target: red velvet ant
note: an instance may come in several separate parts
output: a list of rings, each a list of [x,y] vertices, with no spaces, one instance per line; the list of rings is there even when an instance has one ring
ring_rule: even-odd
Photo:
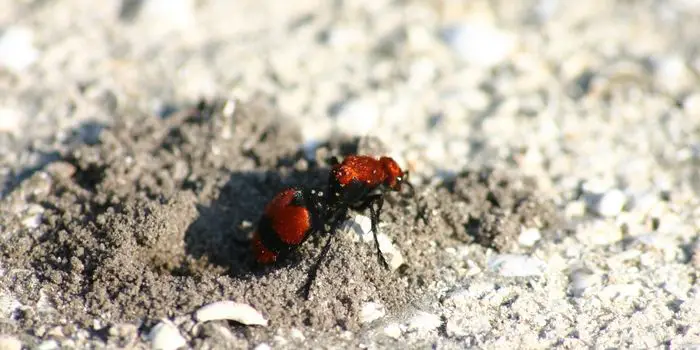
[[[374,235],[376,249],[383,267],[388,268],[388,264],[380,250],[377,237],[379,218],[383,204],[383,195],[389,191],[400,191],[404,183],[413,191],[413,187],[407,182],[408,172],[403,171],[393,159],[388,157],[375,158],[368,156],[359,156],[353,155],[345,158],[342,163],[333,158],[327,192],[295,188],[288,188],[277,194],[266,206],[252,240],[252,247],[256,260],[263,264],[273,263],[306,240],[311,235],[325,229],[325,223],[330,225],[328,238],[315,264],[311,268],[307,282],[303,288],[303,292],[308,300],[309,291],[321,263],[330,249],[332,238],[338,227],[346,218],[350,209],[361,210],[370,209],[371,228]]]

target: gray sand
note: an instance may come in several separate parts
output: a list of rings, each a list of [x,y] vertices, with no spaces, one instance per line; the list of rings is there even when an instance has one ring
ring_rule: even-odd
[[[0,223],[0,349],[113,347],[275,348],[323,347],[416,348],[691,348],[700,346],[699,240],[700,148],[700,6],[693,1],[571,2],[547,1],[357,1],[353,2],[195,1],[16,2],[0,1]],[[417,198],[388,195],[380,229],[405,261],[395,272],[378,265],[375,248],[347,228],[337,234],[330,259],[324,261],[308,302],[297,294],[324,240],[315,236],[288,260],[270,268],[255,266],[249,248],[249,237],[265,203],[281,188],[292,185],[323,186],[327,180],[329,155],[390,154],[411,172]],[[248,326],[232,321],[196,322],[192,314],[204,305],[224,299],[249,304],[269,320],[269,326]],[[351,213],[357,229],[369,213]],[[164,328],[179,334],[162,343]]]

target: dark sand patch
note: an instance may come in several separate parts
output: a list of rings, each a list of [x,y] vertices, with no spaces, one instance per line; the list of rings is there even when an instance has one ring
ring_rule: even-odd
[[[143,331],[163,317],[175,318],[195,346],[210,337],[233,346],[239,341],[266,341],[282,330],[298,328],[309,334],[361,329],[358,314],[363,302],[378,301],[391,312],[420,297],[438,270],[445,247],[473,242],[505,252],[516,248],[520,226],[545,227],[555,223],[553,205],[537,196],[532,185],[496,171],[470,171],[438,187],[419,186],[417,201],[392,194],[382,215],[383,228],[406,258],[406,266],[393,273],[383,270],[377,262],[373,246],[354,242],[345,235],[337,235],[330,258],[323,265],[308,302],[297,295],[323,240],[311,239],[292,259],[272,268],[256,268],[249,251],[249,236],[265,203],[279,190],[290,185],[324,186],[328,164],[304,159],[298,132],[265,109],[253,104],[237,104],[235,114],[230,114],[224,102],[200,105],[196,112],[163,119],[149,117],[120,119],[115,126],[103,131],[97,144],[80,146],[25,181],[0,205],[7,234],[0,244],[4,267],[11,272],[2,276],[2,282],[24,305],[13,321],[0,325],[7,330],[29,332],[61,325],[65,335],[78,328],[93,329],[96,336],[110,338],[109,326],[124,323],[142,324]],[[226,298],[251,304],[271,320],[270,328],[249,328],[226,323],[214,323],[193,329],[193,322],[183,317],[204,304]],[[42,224],[36,229],[28,228],[18,220],[17,199],[44,207]],[[370,141],[362,140],[324,145],[318,154],[345,154],[374,147]],[[216,328],[223,325],[231,331],[224,335]],[[95,319],[102,325],[95,329]]]

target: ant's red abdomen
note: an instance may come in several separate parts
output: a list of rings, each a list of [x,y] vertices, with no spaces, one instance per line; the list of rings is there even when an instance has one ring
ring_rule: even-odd
[[[263,214],[259,221],[258,226],[251,243],[256,260],[261,263],[271,263],[276,261],[280,252],[285,251],[302,243],[315,228],[314,217],[313,206],[307,206],[307,195],[303,190],[295,188],[288,188],[278,193],[266,206]]]

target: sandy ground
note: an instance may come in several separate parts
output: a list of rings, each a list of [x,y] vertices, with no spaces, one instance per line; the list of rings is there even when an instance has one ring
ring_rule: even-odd
[[[693,1],[393,1],[226,1],[19,1],[0,0],[0,229],[0,349],[39,348],[295,348],[358,347],[381,348],[700,348],[700,211],[698,207],[700,188],[700,3]],[[380,230],[396,268],[388,272],[379,265],[367,227],[367,213],[353,213],[335,239],[330,258],[323,263],[308,301],[297,293],[324,240],[314,237],[289,259],[269,268],[255,265],[249,249],[250,236],[265,203],[280,189],[293,185],[323,187],[327,180],[330,155],[390,154],[410,171],[417,196],[388,195]],[[266,325],[247,325],[231,320],[201,321],[200,307],[223,299],[251,305],[266,321]]]

